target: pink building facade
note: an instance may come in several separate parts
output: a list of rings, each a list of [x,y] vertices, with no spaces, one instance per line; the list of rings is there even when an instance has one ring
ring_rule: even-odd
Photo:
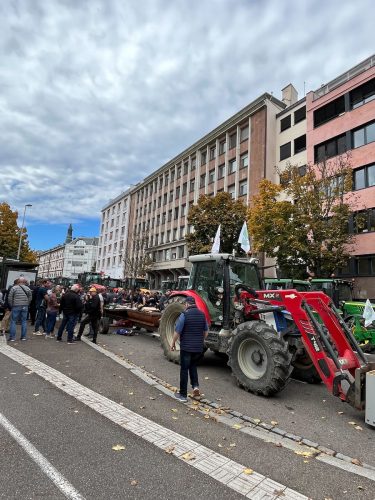
[[[350,161],[353,172],[353,186],[356,202],[353,206],[353,215],[349,221],[349,231],[355,234],[355,242],[348,265],[345,269],[339,270],[338,276],[355,279],[355,296],[363,298],[367,297],[375,299],[375,54],[314,92],[309,92],[306,97],[307,137],[307,161],[312,164],[324,158],[333,158],[350,150]],[[357,213],[364,215],[365,220],[363,224],[356,224]]]

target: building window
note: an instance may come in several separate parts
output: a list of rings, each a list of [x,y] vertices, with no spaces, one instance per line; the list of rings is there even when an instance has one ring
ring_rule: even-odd
[[[207,160],[207,151],[205,150],[203,151],[201,151],[201,165],[202,165],[206,164]]]
[[[355,269],[356,275],[360,276],[364,276],[367,275],[371,276],[375,275],[375,255],[364,255],[362,256],[358,256],[355,260]]]
[[[175,199],[176,198],[177,200],[180,196],[180,187],[179,185],[176,189]]]
[[[210,160],[212,160],[216,158],[216,146],[214,146],[210,148]]]
[[[240,142],[242,142],[246,141],[249,137],[249,127],[248,125],[240,129]]]
[[[373,164],[354,170],[353,174],[354,178],[354,190],[358,190],[369,187],[375,186],[375,164]]]
[[[247,168],[248,166],[248,155],[249,154],[245,153],[240,156],[240,168]]]
[[[182,192],[182,196],[185,196],[187,193],[187,183],[184,183],[183,185]]]
[[[306,118],[306,106],[303,106],[294,112],[294,124],[296,124],[302,121]]]
[[[233,159],[228,162],[228,173],[230,174],[234,173],[237,169],[237,164],[236,159]]]
[[[184,175],[187,175],[188,171],[188,161],[185,161],[184,164]]]
[[[353,148],[356,148],[367,144],[375,141],[375,122],[373,122],[359,129],[355,130],[352,132],[352,136]]]
[[[337,117],[345,112],[345,103],[344,96],[342,96],[330,102],[318,109],[314,111],[314,127],[317,127]]]
[[[194,179],[190,181],[190,192],[194,192],[195,188],[195,181]]]
[[[161,201],[162,199],[160,195],[158,198],[158,208],[162,207],[161,206]]]
[[[168,222],[171,222],[172,220],[172,213],[173,213],[172,209],[168,211]]]
[[[299,137],[294,140],[294,154],[296,154],[306,150],[306,134],[303,135]]]
[[[228,192],[231,196],[233,200],[235,197],[235,184],[231,184],[233,185],[228,186]]]
[[[185,247],[183,246],[179,246],[178,249],[178,258],[184,258],[184,251]]]
[[[204,174],[200,176],[200,188],[204,188],[205,186],[206,174]]]
[[[375,99],[375,77],[369,81],[358,87],[350,92],[350,103],[351,109],[354,109],[374,99]]]
[[[219,155],[224,154],[226,151],[226,141],[224,140],[219,143]]]
[[[194,158],[191,158],[191,169],[192,171],[195,170],[196,166],[196,157],[192,157]]]
[[[289,115],[280,120],[280,131],[281,132],[291,127],[291,115]]]
[[[223,164],[218,166],[218,179],[220,179],[224,177],[225,173],[225,164]]]
[[[238,134],[234,133],[229,136],[229,149],[232,149],[236,147],[237,139],[237,135]]]
[[[314,154],[315,162],[324,161],[324,160],[343,153],[347,150],[346,139],[346,134],[341,135],[315,146],[314,149]]]
[[[291,155],[291,142],[289,142],[281,146],[280,147],[280,161],[281,161],[290,157]]]
[[[173,194],[174,195],[173,191],[170,191],[169,196],[169,201],[170,203],[173,202],[173,196],[174,198]]]
[[[366,233],[375,231],[375,208],[373,208],[365,211],[361,211],[353,213],[353,233]]]
[[[243,181],[242,180],[239,184],[239,196],[242,196],[247,194],[247,180]]]
[[[186,214],[186,204],[182,204],[184,205],[181,205],[181,217],[184,217]]]
[[[182,169],[180,165],[177,169],[177,178],[178,180],[181,176]]]
[[[215,178],[215,169],[209,171],[209,178],[208,183],[210,184],[214,182]]]

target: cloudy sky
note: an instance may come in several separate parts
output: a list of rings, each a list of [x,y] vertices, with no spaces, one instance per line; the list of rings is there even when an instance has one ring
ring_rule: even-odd
[[[291,81],[303,96],[304,82],[307,91],[315,89],[374,53],[374,0],[196,0],[0,0],[0,199],[22,212],[26,202],[34,205],[27,210],[26,220],[31,246],[36,249],[45,249],[63,242],[69,222],[73,222],[74,236],[98,236],[100,209],[110,199],[149,174],[265,91],[281,97],[280,89]]]

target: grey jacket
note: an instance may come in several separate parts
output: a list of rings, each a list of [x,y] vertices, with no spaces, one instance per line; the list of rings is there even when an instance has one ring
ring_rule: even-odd
[[[8,302],[10,307],[19,306],[27,306],[30,304],[32,297],[32,293],[30,289],[25,285],[14,285],[9,292],[8,298]]]

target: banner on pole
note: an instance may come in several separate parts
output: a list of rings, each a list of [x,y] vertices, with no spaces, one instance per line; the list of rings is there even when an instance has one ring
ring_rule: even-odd
[[[220,238],[221,230],[221,226],[220,224],[217,230],[211,252],[213,254],[219,253],[220,249]]]
[[[238,243],[240,243],[241,248],[247,253],[251,250],[251,246],[246,222],[244,222],[239,236]]]

